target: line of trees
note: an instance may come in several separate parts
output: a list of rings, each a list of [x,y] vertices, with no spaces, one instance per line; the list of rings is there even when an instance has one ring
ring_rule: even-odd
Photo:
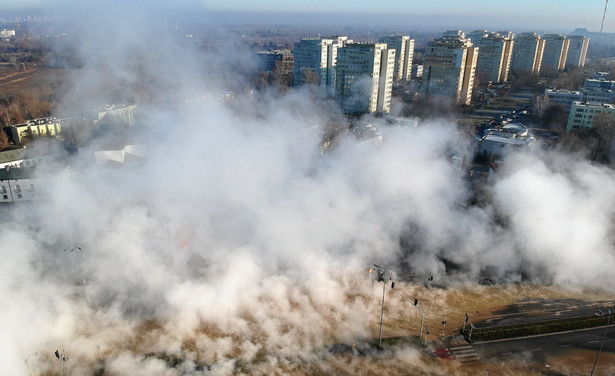
[[[40,88],[24,90],[12,97],[0,99],[0,125],[5,126],[22,123],[28,120],[49,116],[51,112],[51,104],[50,100],[52,93],[52,89],[48,87],[40,87]]]

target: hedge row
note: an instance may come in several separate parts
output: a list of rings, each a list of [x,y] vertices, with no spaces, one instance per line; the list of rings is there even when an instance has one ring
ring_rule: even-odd
[[[552,320],[530,323],[501,326],[495,326],[480,328],[474,328],[470,337],[470,329],[467,325],[466,328],[461,330],[462,335],[470,342],[495,340],[560,332],[570,330],[596,327],[606,325],[607,321],[607,316],[598,317],[594,316],[583,316],[579,317]]]

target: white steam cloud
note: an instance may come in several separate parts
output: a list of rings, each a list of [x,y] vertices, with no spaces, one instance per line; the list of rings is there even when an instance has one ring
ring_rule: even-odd
[[[389,128],[379,123],[385,141],[380,145],[357,145],[352,136],[342,136],[334,149],[321,155],[321,131],[311,129],[315,123],[324,124],[321,104],[312,100],[307,91],[294,90],[286,94],[244,92],[243,74],[252,66],[245,51],[228,46],[206,53],[189,44],[178,43],[161,29],[155,37],[142,37],[141,23],[132,28],[122,19],[104,26],[111,34],[89,29],[79,37],[78,55],[82,63],[61,107],[67,112],[114,100],[140,100],[143,126],[136,137],[147,144],[147,159],[136,168],[112,169],[86,165],[45,176],[48,200],[2,209],[0,278],[2,374],[13,375],[58,371],[60,363],[52,356],[56,348],[66,350],[71,374],[142,375],[358,373],[372,367],[367,356],[346,360],[329,355],[329,346],[373,337],[379,287],[371,283],[364,273],[373,262],[393,264],[401,280],[406,273],[457,271],[457,279],[474,282],[486,274],[497,281],[518,280],[520,263],[530,279],[580,288],[604,286],[615,282],[613,248],[614,172],[555,153],[512,156],[485,194],[483,205],[470,205],[464,172],[445,159],[448,150],[469,150],[469,145],[447,121],[422,124],[416,128]],[[389,355],[397,360],[388,370],[403,374],[410,364],[421,366],[421,354],[408,349]],[[208,101],[177,111],[177,99],[206,95]],[[216,99],[229,88],[236,90],[232,103]],[[64,250],[76,243],[83,249]]]

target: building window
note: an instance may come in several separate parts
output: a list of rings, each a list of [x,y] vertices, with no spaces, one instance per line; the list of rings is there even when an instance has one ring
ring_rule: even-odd
[[[22,198],[22,194],[17,194],[18,199],[19,198]]]
[[[20,184],[19,186],[18,184],[14,186],[14,190],[16,193],[20,193],[21,191],[21,189]]]
[[[31,192],[35,192],[35,188],[33,184],[29,184],[29,191]]]

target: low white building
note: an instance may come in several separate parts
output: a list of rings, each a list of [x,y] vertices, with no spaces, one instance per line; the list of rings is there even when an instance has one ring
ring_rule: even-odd
[[[585,89],[585,88],[578,91],[572,91],[564,89],[546,89],[545,94],[553,104],[557,104],[562,106],[566,110],[566,114],[569,115],[573,102],[586,102],[609,103],[615,103],[615,91],[611,90],[601,90]]]
[[[609,114],[615,120],[615,105],[606,103],[578,102],[573,102],[567,124],[566,132],[577,129],[591,129],[593,126],[593,121],[596,115],[600,113],[605,113]]]
[[[145,145],[126,145],[122,146],[95,146],[81,147],[78,149],[81,159],[87,162],[99,164],[118,165],[122,165],[128,162],[142,161],[145,157],[146,149]]]
[[[498,128],[489,129],[484,137],[480,140],[479,152],[485,156],[503,156],[513,150],[524,148],[532,148],[536,140],[526,127],[519,123],[510,123]]]
[[[12,168],[8,167],[0,170],[0,201],[5,203],[12,202],[30,201],[39,199],[39,181],[35,177],[36,168]]]

